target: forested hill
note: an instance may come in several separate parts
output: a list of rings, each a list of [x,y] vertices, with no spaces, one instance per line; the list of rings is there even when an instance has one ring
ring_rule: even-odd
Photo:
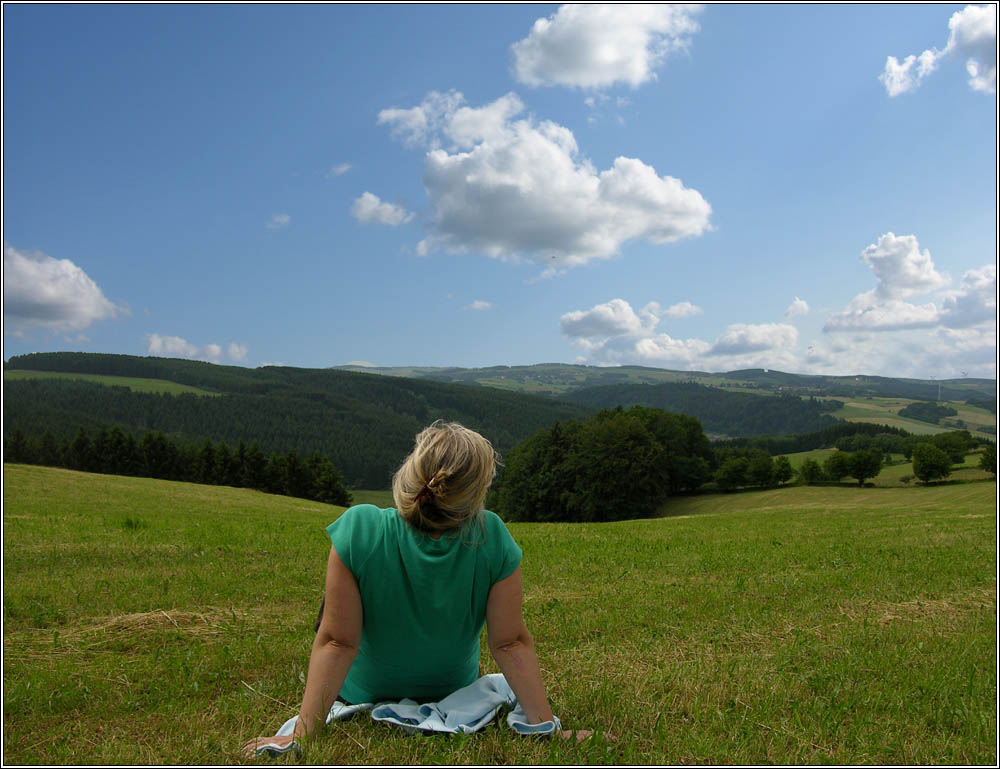
[[[563,400],[596,408],[646,406],[697,417],[707,433],[732,436],[780,435],[815,432],[832,426],[838,422],[826,412],[841,408],[842,402],[785,395],[772,396],[748,393],[729,392],[693,383],[665,383],[661,384],[628,384],[593,387],[566,394]]]
[[[603,367],[575,364],[544,363],[518,366],[493,366],[485,368],[403,367],[386,367],[347,365],[333,368],[393,376],[486,386],[509,390],[557,396],[585,388],[610,385],[661,384],[669,382],[693,383],[731,390],[793,394],[802,396],[855,398],[860,397],[888,397],[921,400],[970,401],[975,398],[995,405],[996,380],[969,378],[942,380],[926,380],[858,375],[843,376],[794,374],[768,369],[749,369],[718,373],[673,370],[639,366],[617,366]]]
[[[57,437],[71,437],[80,425],[89,429],[118,424],[137,433],[157,429],[181,441],[259,442],[264,453],[297,450],[304,455],[317,451],[330,458],[351,488],[387,488],[392,472],[411,448],[415,433],[438,417],[458,421],[485,434],[503,454],[533,433],[558,421],[582,417],[594,412],[591,408],[540,397],[485,388],[330,370],[271,367],[252,369],[185,360],[82,353],[42,353],[11,358],[5,368],[167,380],[218,393],[223,397],[143,393],[97,383],[62,379],[4,380],[4,432],[20,427],[27,435],[40,435],[48,429]]]

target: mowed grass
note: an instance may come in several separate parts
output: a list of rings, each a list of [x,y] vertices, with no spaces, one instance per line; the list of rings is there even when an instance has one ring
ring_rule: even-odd
[[[219,394],[202,389],[166,380],[77,373],[34,371],[36,370],[9,370],[4,372],[4,380],[18,380],[50,378],[87,381],[110,386],[124,386],[135,392],[154,393],[161,393],[174,395],[187,393],[205,396],[218,396]]]
[[[553,707],[568,728],[593,728],[606,735],[580,745],[515,737],[504,725],[467,738],[410,737],[363,716],[332,728],[307,743],[304,764],[996,764],[996,485],[986,482],[895,489],[815,487],[679,498],[665,505],[663,518],[607,524],[510,524],[524,551],[525,609]],[[329,543],[323,529],[341,509],[248,491],[6,464],[4,482],[4,759],[14,764],[237,764],[242,741],[275,730],[299,705]],[[483,672],[496,671],[485,654]],[[291,755],[273,763],[298,763]]]
[[[788,458],[793,469],[797,471],[806,460],[811,459],[822,465],[829,456],[837,452],[837,449],[830,448],[826,448],[788,454],[784,455]]]
[[[941,402],[953,408],[959,413],[956,417],[948,417],[939,425],[899,416],[898,411],[915,402],[913,399],[872,397],[868,398],[847,399],[843,407],[831,413],[831,416],[848,421],[886,425],[901,428],[917,435],[931,435],[958,429],[968,429],[979,437],[987,436],[995,441],[995,437],[976,431],[980,427],[996,427],[996,416],[988,411],[959,402]],[[963,420],[966,428],[961,428],[954,423],[957,418]]]

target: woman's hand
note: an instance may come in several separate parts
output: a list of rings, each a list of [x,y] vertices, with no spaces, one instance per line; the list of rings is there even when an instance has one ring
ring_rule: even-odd
[[[287,752],[291,743],[295,741],[295,736],[291,735],[283,736],[261,737],[250,740],[246,743],[241,750],[242,754],[246,757],[252,758],[258,755],[257,748],[266,745],[272,745],[279,749],[275,751],[276,753]]]

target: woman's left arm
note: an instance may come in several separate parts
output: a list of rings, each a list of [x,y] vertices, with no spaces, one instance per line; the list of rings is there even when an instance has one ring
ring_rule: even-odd
[[[293,737],[311,734],[325,723],[326,716],[338,694],[357,653],[360,641],[363,619],[363,610],[360,593],[355,577],[342,561],[332,546],[326,576],[324,615],[312,646],[304,695]],[[249,742],[244,747],[244,752],[251,756],[258,744],[289,741],[289,738],[260,738]]]

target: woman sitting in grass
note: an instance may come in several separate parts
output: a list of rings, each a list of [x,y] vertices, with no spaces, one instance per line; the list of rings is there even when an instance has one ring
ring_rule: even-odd
[[[397,509],[357,504],[326,528],[333,544],[327,566],[324,603],[310,658],[304,696],[293,734],[249,740],[243,751],[250,756],[260,744],[283,746],[322,727],[336,698],[348,704],[397,700],[437,701],[478,679],[481,629],[486,623],[490,651],[531,724],[554,720],[542,683],[534,644],[522,617],[521,551],[499,517],[482,506],[496,471],[496,455],[489,441],[471,429],[438,420],[418,434],[414,449],[393,477],[393,494]],[[560,737],[572,737],[572,732],[558,731]],[[590,732],[576,732],[578,740]]]

